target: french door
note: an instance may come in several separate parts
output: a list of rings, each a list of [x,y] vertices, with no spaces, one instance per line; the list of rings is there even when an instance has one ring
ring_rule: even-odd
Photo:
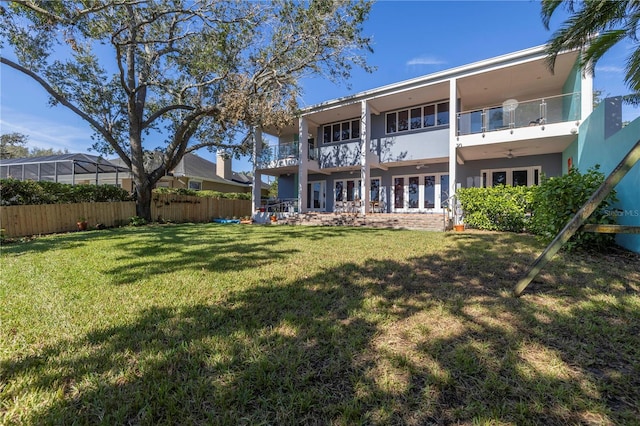
[[[449,195],[449,178],[448,174],[417,174],[415,175],[397,176],[393,177],[392,196],[393,203],[392,208],[394,212],[442,212]]]
[[[326,181],[312,181],[307,183],[307,209],[311,211],[326,211]]]

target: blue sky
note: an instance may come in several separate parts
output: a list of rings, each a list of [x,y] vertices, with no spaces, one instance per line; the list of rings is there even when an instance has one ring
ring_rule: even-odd
[[[551,21],[551,31],[545,30],[540,17],[540,2],[523,0],[519,1],[380,1],[374,4],[370,17],[365,26],[365,34],[372,36],[374,53],[368,56],[368,62],[378,68],[372,75],[356,69],[348,82],[335,84],[320,78],[304,79],[301,105],[310,105],[392,83],[543,44],[548,41],[552,34],[566,17],[564,11]],[[49,107],[47,95],[41,87],[16,71],[5,66],[0,66],[0,133],[20,132],[29,136],[30,145],[42,148],[67,149],[71,152],[90,152],[92,130],[87,124],[62,106]],[[599,62],[595,72],[594,89],[602,91],[604,95],[618,95],[627,93],[623,80],[623,67],[632,43],[626,42],[617,46]],[[623,120],[632,120],[640,115],[640,108],[624,107]],[[234,171],[243,171],[252,169],[247,158],[234,162]],[[198,154],[214,161],[214,155],[202,149]]]

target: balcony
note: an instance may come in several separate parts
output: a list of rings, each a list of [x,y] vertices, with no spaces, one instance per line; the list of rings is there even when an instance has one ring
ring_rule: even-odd
[[[458,113],[457,118],[457,132],[459,136],[540,125],[574,121],[581,120],[580,93],[575,92],[567,94],[536,99],[519,102],[515,100],[507,100],[501,105],[488,107],[480,109]]]
[[[299,145],[296,141],[292,143],[289,143],[269,146],[265,147],[258,158],[257,165],[257,169],[267,169],[271,170],[284,169],[297,169],[299,162]],[[308,160],[317,161],[319,157],[319,149],[309,145]],[[291,170],[283,170],[287,172]]]
[[[289,167],[297,167],[299,163],[299,146],[297,142],[284,144],[273,145],[263,148],[257,160],[257,168],[262,169],[275,169]]]

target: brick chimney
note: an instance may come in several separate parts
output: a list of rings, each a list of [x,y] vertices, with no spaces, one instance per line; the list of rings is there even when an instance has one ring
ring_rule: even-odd
[[[231,164],[232,160],[230,155],[224,151],[218,149],[216,157],[216,174],[220,177],[224,179],[231,180],[232,176],[232,168]]]

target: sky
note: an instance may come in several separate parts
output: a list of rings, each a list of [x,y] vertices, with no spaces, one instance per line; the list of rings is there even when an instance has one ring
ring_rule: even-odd
[[[544,44],[567,17],[563,9],[556,13],[548,31],[542,24],[539,1],[520,0],[516,1],[379,1],[374,4],[369,18],[364,26],[364,34],[372,37],[373,53],[367,56],[368,63],[377,68],[372,74],[355,69],[350,80],[336,84],[321,78],[308,78],[302,81],[301,107],[357,93],[366,90]],[[29,147],[49,148],[96,154],[90,151],[92,130],[85,122],[63,106],[49,107],[47,94],[38,84],[3,64],[0,68],[0,134],[16,132],[29,136]],[[632,48],[631,42],[626,41],[614,47],[597,65],[594,78],[594,90],[600,90],[606,97],[628,93],[623,81],[625,59]],[[233,162],[233,171],[250,171],[252,165],[247,157]],[[640,115],[640,108],[624,107],[623,120],[633,120]],[[215,155],[201,149],[197,154],[215,162]]]

